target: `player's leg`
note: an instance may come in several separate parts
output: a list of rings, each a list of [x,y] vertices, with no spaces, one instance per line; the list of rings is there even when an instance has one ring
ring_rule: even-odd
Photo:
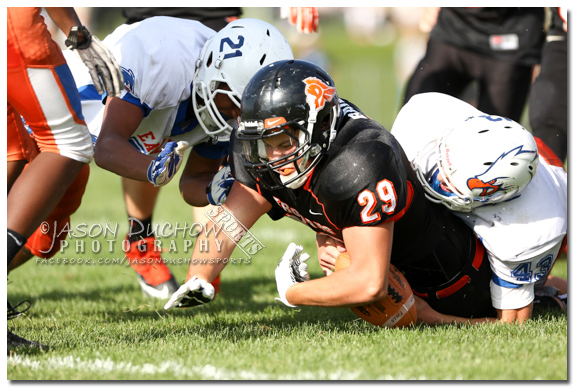
[[[90,166],[86,163],[61,200],[48,217],[35,231],[28,239],[25,245],[14,258],[8,267],[8,272],[13,270],[35,256],[45,259],[53,257],[61,248],[63,241],[67,238],[70,227],[70,216],[76,212],[79,207],[88,182],[90,170]]]
[[[15,111],[11,105],[7,104],[7,192],[9,192],[13,184],[26,166],[39,152],[34,141],[25,128],[22,122],[22,119],[19,113]]]
[[[130,244],[130,248],[126,255],[133,269],[137,272],[140,285],[144,294],[152,297],[164,299],[168,297],[179,288],[177,281],[162,259],[162,252],[154,236],[152,224],[152,216],[160,188],[154,186],[148,182],[143,182],[122,178],[122,187],[130,226],[127,238]]]
[[[7,265],[11,261],[23,245],[25,241],[54,208],[82,168],[93,156],[91,137],[81,115],[80,101],[74,81],[57,44],[52,40],[38,8],[18,8],[7,9],[7,102],[26,119],[33,131],[40,153],[19,176],[13,183],[7,199]],[[8,342],[11,343],[9,332]]]
[[[567,59],[567,43],[564,39],[545,43],[542,57],[541,72],[532,85],[529,97],[529,119],[533,134],[543,140],[557,155],[563,163],[567,155],[568,104]]]
[[[32,130],[40,152],[12,185],[7,201],[7,226],[15,240],[10,239],[8,244],[9,250],[8,260],[10,261],[19,249],[22,238],[26,239],[48,215],[60,200],[83,166],[91,160],[93,153],[91,137],[81,115],[79,97],[72,77],[65,63],[57,67],[29,68],[22,66],[9,66],[7,74],[7,101],[26,121]],[[18,58],[18,52],[8,50],[10,64],[12,56]],[[12,123],[15,126],[18,120],[14,119]],[[8,45],[14,47],[17,42]]]
[[[428,92],[439,92],[458,97],[462,94],[465,88],[472,80],[468,74],[463,62],[460,60],[461,50],[455,47],[433,39],[429,39],[426,54],[417,66],[413,74],[408,81],[404,95],[403,104],[406,104],[413,95]]]
[[[485,57],[484,60],[480,62],[481,66],[478,76],[478,109],[486,113],[506,117],[520,123],[523,110],[524,110],[532,80],[532,66],[521,66],[508,62]]]
[[[542,313],[550,309],[563,311],[567,308],[568,294],[568,284],[567,280],[553,275],[548,275],[543,285],[535,284],[535,297],[533,303],[533,311]]]

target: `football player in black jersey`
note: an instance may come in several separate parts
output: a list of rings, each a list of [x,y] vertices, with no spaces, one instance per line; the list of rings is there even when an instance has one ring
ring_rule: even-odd
[[[343,242],[351,258],[351,264],[346,271],[310,281],[301,247],[291,243],[276,271],[280,300],[287,305],[350,307],[372,302],[386,297],[389,262],[404,273],[415,293],[441,314],[424,320],[433,323],[444,321],[467,322],[468,318],[495,317],[495,311],[491,306],[489,285],[491,272],[483,247],[466,225],[444,207],[429,201],[400,145],[386,129],[362,113],[356,106],[338,97],[332,80],[325,71],[306,61],[277,61],[259,71],[252,79],[244,91],[238,129],[232,136],[230,163],[235,181],[224,207],[248,229],[266,212],[274,221],[286,216],[304,223],[315,231]],[[226,265],[222,260],[209,265],[190,265],[188,280],[164,307],[189,307],[210,301],[214,294],[210,283]],[[234,239],[225,239],[221,245],[209,244],[209,251],[202,253],[197,245],[192,257],[229,257],[235,247]]]
[[[544,29],[545,11],[543,7],[442,7],[435,10],[437,14],[436,22],[430,32],[425,55],[418,64],[406,85],[403,104],[407,103],[413,95],[428,92],[439,92],[459,98],[471,99],[479,110],[520,122],[531,86],[534,66],[541,62],[541,50],[545,36]],[[471,95],[467,95],[469,88],[474,86]]]

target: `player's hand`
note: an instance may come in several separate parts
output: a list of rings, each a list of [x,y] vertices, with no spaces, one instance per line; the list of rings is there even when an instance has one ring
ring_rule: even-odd
[[[207,188],[207,197],[210,204],[217,206],[222,205],[225,201],[231,189],[234,179],[231,174],[231,170],[229,165],[225,165],[215,175],[210,183]]]
[[[297,31],[301,33],[308,34],[313,32],[317,32],[319,20],[319,15],[317,7],[281,7],[281,18],[287,18],[290,24],[296,25]]]
[[[164,309],[168,310],[174,307],[183,308],[193,307],[207,303],[214,299],[215,290],[211,283],[193,276],[193,277],[181,286],[171,297],[169,301],[165,304]]]
[[[276,282],[279,295],[279,298],[275,298],[289,307],[296,307],[288,302],[286,298],[286,291],[294,284],[308,281],[310,277],[307,271],[308,267],[305,262],[309,259],[309,255],[305,253],[302,253],[304,247],[294,244],[296,243],[290,243],[275,271]]]
[[[346,251],[345,245],[341,241],[334,239],[329,236],[322,234],[318,233],[316,236],[316,242],[318,249],[318,259],[320,267],[326,276],[330,276],[335,269],[336,260],[339,254]]]
[[[105,89],[108,95],[118,97],[124,88],[124,84],[121,69],[109,49],[105,46],[83,26],[73,26],[65,42],[66,46],[77,52],[84,64],[88,67],[90,75],[99,94],[103,94]],[[78,44],[78,37],[80,33],[84,37],[84,41]]]
[[[156,187],[165,185],[172,179],[178,170],[182,162],[185,150],[189,147],[189,143],[185,141],[174,142],[172,141],[167,143],[164,148],[154,161],[151,162],[147,173],[148,180]]]

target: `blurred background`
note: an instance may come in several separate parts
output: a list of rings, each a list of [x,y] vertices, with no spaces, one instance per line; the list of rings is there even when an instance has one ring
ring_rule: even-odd
[[[295,27],[280,17],[280,7],[244,7],[242,17],[257,18],[271,23],[283,33],[291,44],[296,58],[311,61],[326,69],[334,80],[340,96],[353,102],[369,116],[382,124],[389,130],[400,107],[400,100],[405,83],[425,51],[428,34],[420,30],[419,25],[424,8],[410,7],[319,7],[319,32],[307,35],[298,33]],[[101,41],[118,26],[127,21],[122,15],[122,8],[102,7],[75,7],[82,21]],[[56,28],[52,28],[54,39],[63,46],[65,38]]]

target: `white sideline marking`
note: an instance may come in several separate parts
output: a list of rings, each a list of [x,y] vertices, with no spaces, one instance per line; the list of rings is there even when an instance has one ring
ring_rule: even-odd
[[[277,376],[257,371],[233,371],[211,365],[189,367],[178,362],[170,361],[165,361],[158,364],[133,364],[129,362],[115,362],[110,359],[92,359],[84,360],[79,357],[68,356],[64,357],[50,357],[39,360],[33,360],[26,356],[14,355],[6,360],[8,365],[25,367],[34,370],[44,370],[67,369],[105,373],[120,372],[137,375],[153,375],[161,373],[169,373],[173,378],[184,379],[242,380],[356,380],[361,378],[361,373],[346,371],[327,372],[323,370],[315,371],[305,371],[297,374],[281,375]],[[396,376],[386,375],[378,376],[375,380],[406,380],[407,378],[401,374]],[[425,376],[420,376],[417,380],[425,380]]]

